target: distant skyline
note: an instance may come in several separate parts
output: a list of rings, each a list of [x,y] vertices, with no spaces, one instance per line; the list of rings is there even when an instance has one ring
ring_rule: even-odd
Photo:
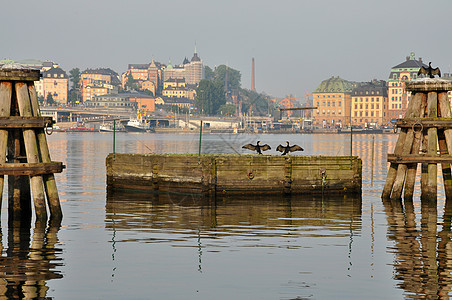
[[[392,67],[402,62],[413,52],[427,64],[430,60],[434,67],[439,66],[443,73],[450,73],[452,61],[450,32],[452,0],[425,1],[389,0],[372,1],[358,0],[320,0],[316,1],[294,0],[271,1],[265,0],[233,0],[227,1],[197,0],[188,2],[181,0],[158,1],[140,0],[87,0],[71,1],[49,0],[25,0],[2,2],[0,58],[17,60],[28,59],[51,60],[58,62],[66,72],[75,67],[82,69],[103,67],[112,69],[120,74],[127,70],[128,64],[149,63],[152,59],[167,64],[170,59],[173,64],[180,64],[186,56],[189,60],[193,54],[195,47],[204,64],[213,67],[224,64],[242,72],[242,88],[251,88],[251,61],[254,56],[256,75],[256,90],[277,97],[282,97],[289,94],[303,96],[307,91],[311,93],[324,80],[336,75],[351,81],[387,80]]]

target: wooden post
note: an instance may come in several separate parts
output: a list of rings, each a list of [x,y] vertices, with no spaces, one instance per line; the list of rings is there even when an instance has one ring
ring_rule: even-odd
[[[441,162],[447,198],[452,198],[452,177],[450,165],[452,158],[451,152],[452,146],[452,115],[449,102],[447,98],[447,91],[452,90],[452,81],[445,80],[440,78],[422,78],[406,83],[406,90],[413,93],[412,101],[410,101],[405,118],[397,121],[396,125],[401,127],[404,136],[400,136],[393,154],[388,154],[388,160],[391,164],[382,196],[383,200],[389,196],[393,200],[400,199],[403,188],[405,201],[410,201],[413,197],[417,166],[418,162],[422,164],[421,171],[421,200],[436,201],[437,197],[437,164]],[[441,151],[438,155],[438,146]]]
[[[0,67],[0,196],[3,189],[4,175],[8,175],[8,202],[9,220],[11,224],[25,217],[31,217],[31,202],[30,185],[32,193],[37,222],[47,221],[46,195],[52,219],[61,219],[62,214],[53,173],[61,172],[65,165],[59,162],[51,162],[45,134],[45,127],[52,125],[52,119],[48,117],[40,117],[39,106],[33,82],[41,79],[39,70],[25,68],[19,65],[7,64]]]
[[[433,200],[437,198],[437,163],[428,163],[428,191],[426,195],[427,199]],[[427,153],[430,155],[436,155],[438,146],[437,142],[438,142],[437,127],[433,127],[428,129],[428,146]],[[427,113],[428,117],[432,118],[436,118],[438,114],[438,101],[436,92],[429,92],[428,95],[427,109]]]
[[[409,200],[413,198],[415,181],[416,177],[417,169],[417,163],[407,164],[407,172],[405,185],[404,196],[405,201]],[[421,124],[417,125],[413,125],[412,129],[413,129],[414,138],[411,151],[409,152],[412,154],[419,154],[419,150],[421,145],[422,134],[423,128]],[[414,97],[420,97],[420,111],[418,117],[424,117],[425,110],[427,103],[427,98],[425,94],[421,93],[418,93],[412,96]]]
[[[36,218],[41,219],[47,219],[47,215],[45,201],[45,194],[42,176],[36,175],[34,176],[30,176],[30,181],[36,213]],[[28,163],[40,163],[36,135],[33,129],[24,129],[23,132],[24,141],[27,159]],[[32,116],[32,111],[30,99],[29,97],[27,84],[23,82],[17,82],[15,85],[19,110],[21,116]]]
[[[406,175],[408,168],[407,164],[398,164],[396,176],[391,197],[392,200],[397,200],[401,199],[402,192],[405,181]],[[407,113],[406,117],[411,118],[420,117],[421,113],[421,108],[422,98],[423,98],[421,94],[415,94],[409,105],[409,109]],[[413,144],[415,136],[414,129],[412,128],[407,128],[407,132],[404,145],[402,149],[402,155],[406,155],[412,153]],[[413,193],[410,190],[409,193]]]
[[[0,82],[0,116],[9,116],[11,111],[12,84],[9,82]],[[0,164],[6,163],[6,155],[8,140],[8,130],[0,130]],[[0,175],[0,207],[1,207],[4,183],[4,175]]]
[[[62,213],[58,193],[54,173],[43,175],[44,184],[48,202],[50,213],[52,218],[62,218]],[[39,128],[37,131],[37,135],[41,157],[42,162],[47,163],[51,163],[50,153],[48,147],[46,136],[43,128]],[[32,110],[32,115],[36,117],[40,117],[39,105],[37,97],[36,91],[33,84],[28,84],[28,88],[29,92]]]

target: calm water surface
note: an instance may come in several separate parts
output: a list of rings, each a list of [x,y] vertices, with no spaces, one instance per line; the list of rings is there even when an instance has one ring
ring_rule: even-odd
[[[271,198],[267,197],[229,198],[219,197],[214,201],[183,195],[152,195],[136,193],[106,194],[105,158],[112,150],[112,135],[105,133],[55,133],[48,138],[52,160],[65,162],[67,169],[56,175],[64,217],[61,227],[33,223],[8,226],[7,209],[5,202],[2,208],[2,254],[0,294],[11,298],[94,299],[370,299],[447,298],[451,284],[450,237],[451,209],[441,192],[437,205],[421,204],[418,198],[412,203],[383,203],[380,197],[387,171],[386,154],[393,151],[397,136],[391,135],[357,135],[353,136],[353,153],[363,159],[363,193],[361,198],[342,198],[304,196]],[[350,137],[346,135],[206,135],[202,142],[202,153],[248,153],[240,146],[258,139],[274,148],[287,139],[305,148],[303,155],[350,155]],[[127,134],[117,134],[116,152],[197,153],[199,135]],[[273,149],[268,154],[277,154]]]

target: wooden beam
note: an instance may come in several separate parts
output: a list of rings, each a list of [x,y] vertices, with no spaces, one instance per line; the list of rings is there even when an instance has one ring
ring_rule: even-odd
[[[393,154],[388,154],[387,159],[388,162],[400,164],[423,163],[452,163],[452,155],[432,155],[424,154],[426,155],[420,154],[399,155]]]
[[[433,127],[440,128],[452,128],[452,118],[430,118],[416,119],[410,118],[412,119],[398,119],[395,124],[396,126],[404,128],[404,127],[413,128],[413,126],[415,130],[419,130],[423,127],[424,128],[429,128]]]
[[[0,175],[28,175],[33,176],[47,174],[57,173],[61,173],[65,166],[62,162],[51,162],[49,163],[4,163],[0,164]]]

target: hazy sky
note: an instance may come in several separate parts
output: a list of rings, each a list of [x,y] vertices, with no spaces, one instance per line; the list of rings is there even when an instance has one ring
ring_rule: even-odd
[[[0,23],[1,38],[0,45],[0,59],[7,58],[17,60],[32,58],[57,61],[66,72],[75,67],[83,70],[87,68],[108,67],[121,74],[130,63],[148,63],[153,59],[165,63],[180,64],[185,57],[191,58],[196,44],[199,55],[205,64],[213,68],[215,65],[226,64],[242,73],[242,87],[251,88],[251,58],[255,58],[257,91],[280,97],[290,94],[303,96],[307,91],[311,92],[324,80],[334,75],[352,81],[368,81],[374,78],[387,80],[390,68],[404,61],[411,51],[426,62],[431,61],[433,66],[439,66],[443,72],[450,72],[452,60],[452,0],[374,0],[281,0],[277,1],[257,0],[166,0],[162,1],[142,0],[16,0],[12,1],[2,1]]]

